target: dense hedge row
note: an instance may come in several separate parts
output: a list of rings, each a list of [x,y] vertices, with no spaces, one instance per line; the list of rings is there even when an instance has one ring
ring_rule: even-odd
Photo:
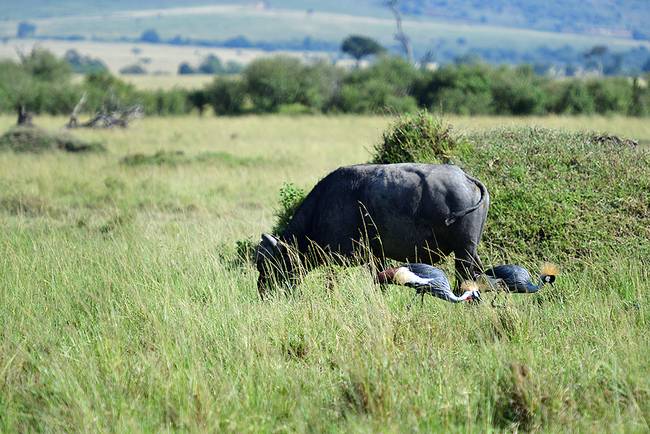
[[[634,80],[624,77],[555,80],[535,74],[530,66],[494,68],[484,64],[458,64],[445,66],[435,71],[421,70],[398,58],[382,57],[369,68],[347,71],[326,63],[304,64],[295,58],[277,57],[257,60],[248,65],[238,78],[217,78],[203,89],[188,91],[176,89],[153,91],[140,90],[104,72],[87,75],[82,83],[72,83],[70,66],[46,51],[36,50],[17,63],[8,61],[0,62],[0,112],[11,112],[20,103],[35,113],[68,114],[84,92],[88,95],[85,110],[92,111],[116,105],[142,104],[147,114],[165,115],[182,114],[197,109],[201,112],[209,105],[217,115],[236,115],[246,113],[390,113],[412,112],[419,107],[447,113],[471,114],[526,115],[553,113],[574,114],[611,113],[645,115],[650,104],[650,93],[644,79]]]

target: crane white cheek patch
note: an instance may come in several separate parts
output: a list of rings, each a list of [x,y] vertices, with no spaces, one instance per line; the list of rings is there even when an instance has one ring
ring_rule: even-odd
[[[400,285],[404,285],[408,283],[418,283],[425,284],[429,281],[421,278],[406,268],[404,267],[400,267],[395,274],[393,279],[395,283]]]

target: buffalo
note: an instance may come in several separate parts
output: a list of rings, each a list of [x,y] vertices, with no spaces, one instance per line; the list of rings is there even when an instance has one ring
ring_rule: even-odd
[[[407,262],[435,263],[454,252],[457,281],[471,278],[482,270],[482,264],[476,250],[481,238],[489,206],[489,193],[483,184],[454,165],[402,163],[398,164],[366,164],[341,167],[330,173],[317,184],[298,207],[283,233],[275,235],[263,234],[256,252],[256,264],[259,272],[258,289],[262,297],[273,282],[286,284],[297,278],[296,266],[308,269],[321,263],[324,257],[350,258],[358,255],[361,250],[370,251],[382,266],[387,259]],[[332,255],[314,254],[318,252]]]

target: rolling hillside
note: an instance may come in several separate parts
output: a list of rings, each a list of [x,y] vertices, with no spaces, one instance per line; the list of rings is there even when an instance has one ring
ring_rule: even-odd
[[[70,48],[81,49],[76,42],[137,42],[144,31],[154,29],[163,42],[175,41],[175,45],[197,45],[222,48],[337,52],[342,39],[353,33],[360,33],[374,38],[394,52],[399,50],[393,36],[395,25],[393,17],[380,0],[362,0],[352,3],[342,0],[319,2],[312,0],[271,0],[267,1],[147,0],[132,2],[117,0],[108,4],[98,0],[87,1],[69,0],[53,3],[42,0],[27,0],[21,3],[3,2],[0,6],[0,37],[7,43],[16,36],[18,24],[26,19],[36,27],[33,35],[38,39],[68,39]],[[428,52],[434,53],[435,61],[445,63],[463,56],[477,56],[491,63],[521,63],[570,66],[581,62],[586,51],[597,45],[607,46],[611,53],[624,53],[624,70],[640,70],[650,54],[650,40],[646,40],[642,23],[647,22],[649,8],[640,0],[626,2],[609,0],[589,0],[589,8],[575,0],[550,3],[521,0],[506,3],[500,0],[491,0],[480,4],[467,0],[452,3],[448,0],[403,0],[404,27],[412,41],[415,54],[419,58]],[[101,52],[85,52],[100,58]],[[20,43],[14,39],[9,45]]]

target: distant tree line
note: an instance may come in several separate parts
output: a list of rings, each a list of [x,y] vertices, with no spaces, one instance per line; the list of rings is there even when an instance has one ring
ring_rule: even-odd
[[[586,50],[568,45],[553,47],[543,45],[534,47],[477,47],[463,37],[456,38],[442,38],[428,42],[428,48],[421,45],[414,47],[414,56],[416,60],[441,64],[474,62],[478,60],[492,64],[532,64],[537,73],[552,75],[582,75],[586,72],[595,72],[605,75],[634,75],[644,72],[650,72],[650,50],[645,46],[641,45],[624,50],[614,50],[598,45]],[[383,47],[373,40],[362,35],[354,35],[345,39],[342,44],[329,40],[321,40],[308,37],[289,40],[253,41],[241,35],[222,40],[197,39],[177,35],[170,38],[161,36],[155,29],[147,29],[136,37],[105,38],[91,37],[93,41],[162,44],[207,47],[219,47],[243,49],[257,49],[268,51],[289,50],[335,52],[341,50],[359,61],[366,56],[384,51]],[[85,36],[76,34],[62,35],[53,35],[37,34],[35,25],[28,22],[19,22],[16,35],[19,38],[29,38],[74,41],[85,40]],[[195,67],[189,64],[183,64],[182,73],[197,73],[201,65]],[[233,73],[232,65],[220,65],[225,69],[224,73]],[[132,73],[139,73],[134,66]]]
[[[645,115],[650,104],[650,92],[647,87],[647,77],[635,80],[623,77],[568,78],[559,80],[537,75],[532,66],[506,67],[494,67],[479,63],[448,65],[434,71],[418,68],[397,57],[381,57],[369,68],[346,71],[326,63],[306,65],[295,59],[287,57],[274,57],[254,61],[243,70],[240,79],[218,78],[199,92],[205,97],[196,99],[210,105],[215,113],[226,115],[250,113],[397,113],[413,111],[420,108],[447,113],[479,115],[605,114]]]
[[[445,113],[512,115],[575,114],[603,114],[646,115],[650,106],[650,92],[647,86],[648,76],[633,79],[625,77],[569,78],[558,80],[538,75],[532,66],[494,67],[480,63],[450,64],[434,71],[418,68],[399,58],[380,56],[369,68],[345,70],[326,63],[306,64],[295,58],[281,56],[259,59],[246,66],[240,75],[228,77],[219,76],[204,88],[190,91],[178,89],[151,91],[139,90],[104,71],[89,73],[81,83],[71,81],[72,68],[69,63],[46,51],[38,49],[22,56],[19,62],[0,61],[0,112],[13,112],[19,104],[36,113],[69,114],[83,93],[87,94],[85,109],[92,112],[114,106],[140,104],[149,115],[172,115],[204,110],[209,107],[218,115],[237,115],[247,113],[400,113],[424,108]]]

